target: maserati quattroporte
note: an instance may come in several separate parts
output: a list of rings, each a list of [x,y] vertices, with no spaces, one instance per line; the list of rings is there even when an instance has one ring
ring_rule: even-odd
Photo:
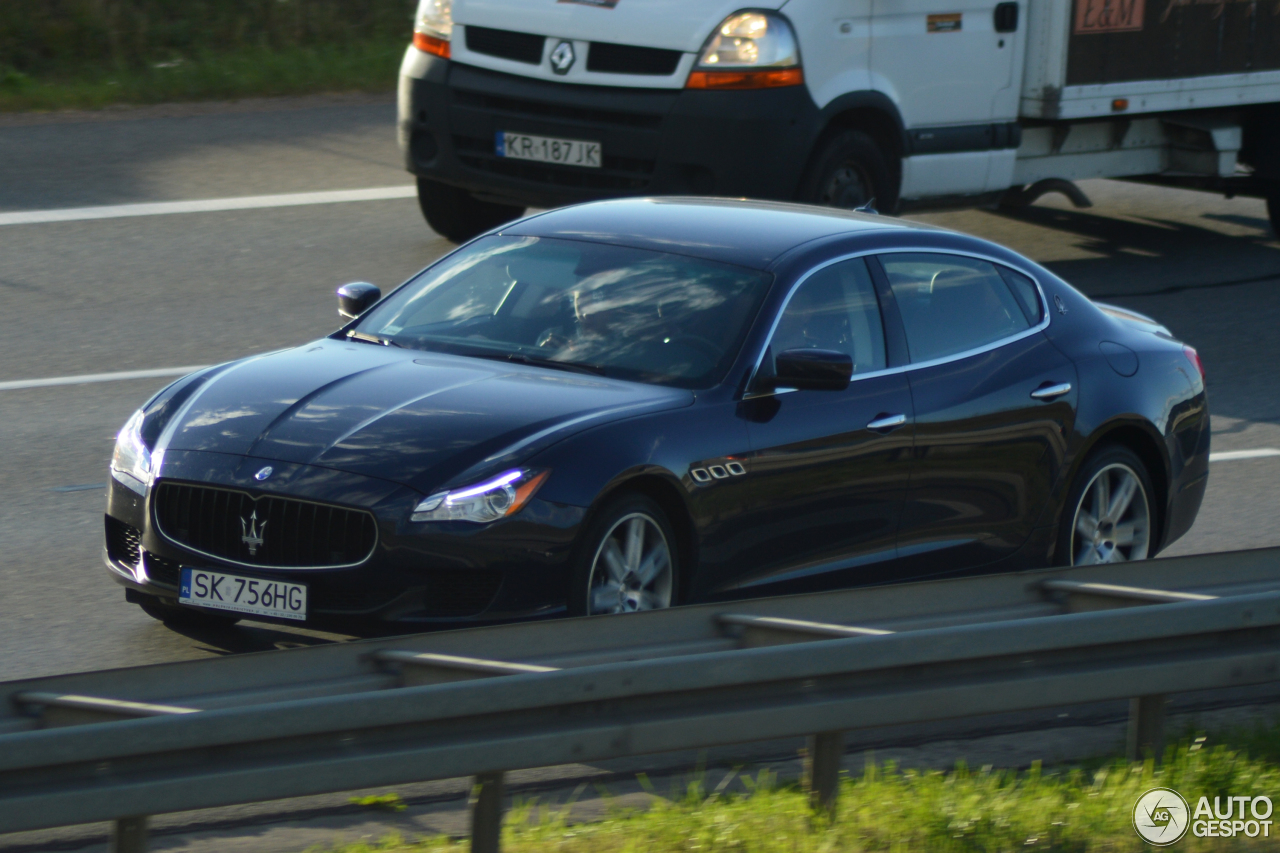
[[[131,600],[166,622],[271,618],[309,625],[455,625],[557,615],[615,613],[695,602],[1052,565],[1150,558],[1190,528],[1200,505],[1208,473],[1209,421],[1202,365],[1196,353],[1153,319],[1091,301],[1035,262],[984,240],[876,215],[773,203],[664,198],[598,202],[533,215],[490,232],[443,257],[383,298],[372,284],[349,284],[338,292],[344,326],[318,341],[197,371],[157,393],[127,422],[115,449],[106,519],[106,563]]]

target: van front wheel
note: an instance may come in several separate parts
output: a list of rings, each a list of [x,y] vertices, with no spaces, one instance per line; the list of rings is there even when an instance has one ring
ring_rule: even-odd
[[[874,207],[885,212],[892,212],[897,202],[897,193],[883,152],[870,136],[860,131],[848,130],[834,135],[816,154],[801,189],[801,200],[814,204],[845,209],[853,209],[874,201]]]

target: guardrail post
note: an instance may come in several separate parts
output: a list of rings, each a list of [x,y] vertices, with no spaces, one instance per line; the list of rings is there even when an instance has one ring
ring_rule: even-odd
[[[503,772],[477,774],[474,781],[476,796],[472,809],[471,853],[499,853],[503,813]]]
[[[818,810],[834,811],[839,791],[839,772],[844,750],[844,736],[842,731],[821,733],[811,736],[808,741],[805,763],[805,780],[813,807]]]
[[[148,830],[148,818],[144,816],[121,818],[114,821],[110,838],[109,853],[146,853],[149,847]]]
[[[1131,698],[1126,754],[1129,761],[1142,761],[1149,752],[1158,763],[1163,750],[1165,705],[1167,699],[1163,693]]]

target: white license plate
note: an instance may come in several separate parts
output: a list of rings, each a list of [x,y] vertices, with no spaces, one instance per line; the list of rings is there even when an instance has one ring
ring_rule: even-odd
[[[305,620],[307,611],[307,588],[304,584],[251,578],[194,568],[183,568],[178,602],[182,604],[230,611],[251,615],[300,620]]]
[[[497,131],[495,142],[495,150],[498,156],[510,158],[592,168],[601,168],[602,145],[598,142],[555,138]]]

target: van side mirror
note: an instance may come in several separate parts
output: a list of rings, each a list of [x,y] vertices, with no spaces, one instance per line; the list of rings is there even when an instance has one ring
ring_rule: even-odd
[[[338,312],[344,321],[354,319],[365,312],[381,298],[381,291],[377,286],[366,282],[353,282],[341,286],[337,291],[339,305]]]
[[[853,370],[853,362],[850,355],[838,351],[818,349],[792,349],[780,353],[775,360],[775,376],[771,384],[775,387],[789,387],[804,390],[845,390],[849,385]]]

